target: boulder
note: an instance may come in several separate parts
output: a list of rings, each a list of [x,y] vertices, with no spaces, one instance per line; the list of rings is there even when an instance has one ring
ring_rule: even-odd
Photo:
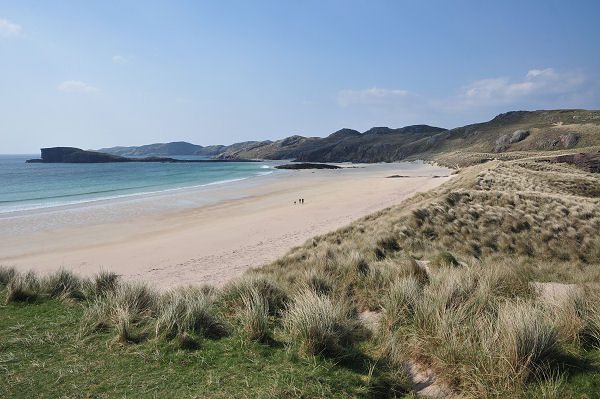
[[[503,134],[505,135],[502,135],[497,139],[495,144],[496,144],[493,150],[493,152],[501,152],[507,149],[510,142],[511,136],[507,134]]]
[[[578,141],[578,137],[573,133],[568,133],[568,134],[560,136],[560,140],[564,148],[570,148],[574,147],[577,143]]]
[[[514,143],[519,142],[525,139],[529,135],[529,131],[523,130],[518,130],[514,132],[513,133],[509,140],[509,143]]]

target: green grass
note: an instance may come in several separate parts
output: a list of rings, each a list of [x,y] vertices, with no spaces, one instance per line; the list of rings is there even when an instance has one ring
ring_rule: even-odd
[[[388,397],[393,382],[388,374],[377,371],[369,375],[369,367],[376,362],[365,354],[355,354],[346,358],[331,359],[311,356],[301,356],[283,345],[266,345],[247,340],[238,335],[217,339],[203,339],[196,350],[181,350],[167,340],[149,340],[139,344],[118,344],[113,333],[101,332],[81,337],[77,334],[83,311],[83,304],[41,299],[34,303],[11,303],[0,307],[0,397],[21,398],[92,397],[96,398],[121,397],[150,398],[160,397],[203,398],[351,398]]]

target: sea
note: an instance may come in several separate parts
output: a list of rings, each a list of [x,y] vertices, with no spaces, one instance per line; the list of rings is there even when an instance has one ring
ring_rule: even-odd
[[[26,159],[39,158],[39,155],[0,155],[0,214],[20,213],[24,211],[45,210],[77,204],[96,203],[118,198],[129,199],[180,190],[226,184],[274,173],[274,163],[258,162],[217,162],[195,163],[157,163],[135,162],[127,163],[63,164],[26,163]],[[199,156],[172,157],[180,159],[207,159]]]

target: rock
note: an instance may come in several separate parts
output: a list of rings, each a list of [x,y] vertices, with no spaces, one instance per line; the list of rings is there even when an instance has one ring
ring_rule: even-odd
[[[505,135],[501,135],[496,141],[496,144],[492,152],[496,152],[496,153],[505,151],[510,143],[510,140],[511,136],[507,134],[503,134]]]
[[[303,169],[341,169],[341,167],[334,165],[319,163],[297,163],[293,164],[287,164],[283,165],[275,166],[276,169],[290,169],[294,170]]]
[[[578,141],[578,137],[573,133],[568,133],[568,134],[560,136],[560,140],[564,148],[570,148],[574,147],[577,143]]]
[[[505,135],[501,135],[496,141],[496,145],[498,146],[503,145],[507,145],[510,143],[510,139],[511,137],[507,134],[503,134]]]
[[[509,140],[509,143],[514,143],[519,142],[523,140],[527,137],[529,136],[529,131],[523,130],[518,130],[514,132],[513,133]]]
[[[566,163],[574,165],[588,172],[595,173],[600,173],[600,153],[580,153],[578,154],[573,154],[560,156],[553,158],[549,159],[550,162],[557,163]]]

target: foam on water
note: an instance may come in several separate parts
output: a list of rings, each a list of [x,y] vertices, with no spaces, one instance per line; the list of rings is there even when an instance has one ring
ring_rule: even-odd
[[[169,192],[238,182],[254,176],[261,176],[273,173],[269,164],[244,162],[190,163],[170,164],[166,163],[52,164],[26,164],[25,160],[34,157],[30,155],[0,155],[0,184],[3,188],[0,192],[0,213],[5,217],[12,213],[81,204],[94,203],[110,200],[133,198]]]

